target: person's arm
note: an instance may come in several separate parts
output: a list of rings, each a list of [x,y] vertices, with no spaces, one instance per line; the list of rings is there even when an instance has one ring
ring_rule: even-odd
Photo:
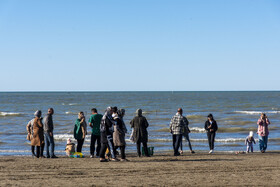
[[[253,140],[254,144],[256,144],[254,137]]]
[[[130,122],[131,128],[134,128],[134,117]]]
[[[90,117],[88,123],[89,121],[89,125],[92,129],[93,127],[93,121],[94,121],[92,117],[93,116]]]
[[[205,123],[204,129],[205,128],[206,131],[208,131],[207,120]]]
[[[149,124],[146,118],[144,118],[145,122],[145,127],[148,128],[149,126]]]
[[[84,125],[81,125],[82,133],[83,133],[83,137],[82,138],[84,139],[86,135],[86,131],[85,130]]]
[[[31,135],[31,121],[29,121],[26,127],[26,129],[29,135],[30,133]]]
[[[215,133],[218,129],[218,126],[216,121],[213,123],[215,123],[214,127],[214,131]]]
[[[263,126],[263,124],[262,119],[259,119],[257,123],[258,125]]]
[[[266,119],[266,124],[269,125],[270,123],[269,119],[267,117]]]
[[[247,145],[247,143],[248,137],[246,137],[245,141],[245,145]]]

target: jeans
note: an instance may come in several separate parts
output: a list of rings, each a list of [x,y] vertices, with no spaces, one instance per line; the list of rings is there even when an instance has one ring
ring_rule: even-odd
[[[266,151],[267,148],[268,136],[260,136],[259,134],[259,145],[260,151]]]
[[[115,152],[116,154],[113,142],[113,138],[112,135],[107,135],[108,144],[108,148],[110,151],[112,158],[115,159],[116,157],[116,155]]]
[[[84,139],[77,139],[77,152],[82,152],[82,148],[84,141]]]
[[[213,150],[214,148],[215,134],[217,133],[213,132],[207,132],[209,146],[210,150]]]
[[[50,136],[49,133],[44,133],[45,135],[46,152],[46,156],[49,157],[53,157],[54,155],[54,148],[55,146],[53,136]],[[50,152],[49,150],[49,145],[51,148]]]
[[[189,133],[188,132],[185,136],[185,138],[188,143],[190,151],[192,151],[192,148],[189,137]],[[183,152],[183,141],[181,141],[180,148]]]
[[[174,156],[181,154],[178,152],[178,151],[182,141],[182,134],[177,134],[172,136],[173,140],[173,142]]]
[[[247,150],[245,151],[250,152],[250,149],[252,153],[253,151],[253,144],[248,144],[247,146]]]
[[[101,147],[100,138],[101,137],[97,135],[93,135],[92,133],[91,137],[90,152],[91,155],[94,155],[95,149],[95,142],[97,142],[96,152],[96,156],[99,156]]]

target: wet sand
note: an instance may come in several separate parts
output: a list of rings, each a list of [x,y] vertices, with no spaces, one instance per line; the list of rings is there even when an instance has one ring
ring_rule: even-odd
[[[139,158],[132,155],[128,155],[129,162],[116,162],[100,163],[98,158],[68,158],[64,157],[56,159],[40,159],[29,157],[16,157],[12,156],[0,157],[0,186],[96,186],[186,186],[245,186],[255,186],[259,185],[264,186],[280,186],[280,152],[275,152],[243,154],[216,153],[212,155],[204,153],[196,153],[194,154],[186,153],[182,156],[175,157],[170,154],[158,154],[148,158]]]

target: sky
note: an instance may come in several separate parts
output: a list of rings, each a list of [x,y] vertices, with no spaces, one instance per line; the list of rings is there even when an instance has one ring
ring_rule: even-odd
[[[0,91],[222,91],[255,90],[280,90],[280,0],[262,0],[161,0],[83,0],[79,1],[69,0],[0,0],[0,78],[1,82]]]

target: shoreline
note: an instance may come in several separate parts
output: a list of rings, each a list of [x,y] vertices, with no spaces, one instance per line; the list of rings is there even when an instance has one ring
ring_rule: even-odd
[[[280,186],[280,151],[269,151],[265,153],[242,154],[222,153],[216,152],[212,154],[198,152],[194,154],[187,152],[182,156],[173,156],[169,153],[161,154],[157,153],[151,157],[144,157],[138,158],[136,154],[128,153],[127,158],[130,162],[115,162],[101,163],[98,158],[69,158],[65,156],[55,159],[39,159],[28,156],[19,157],[15,156],[0,156],[0,186],[5,186],[9,185],[14,186],[28,186],[36,184],[36,186],[78,186],[155,186],[238,186],[260,186]]]

